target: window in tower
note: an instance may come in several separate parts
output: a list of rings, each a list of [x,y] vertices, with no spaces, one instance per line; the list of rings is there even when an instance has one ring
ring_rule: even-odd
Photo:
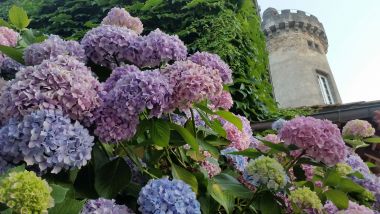
[[[309,48],[313,48],[313,42],[309,40],[307,41],[308,43]]]
[[[318,80],[320,87],[323,99],[325,104],[331,105],[329,104],[334,104],[334,100],[332,95],[330,86],[329,85],[328,77],[325,75],[318,73]]]

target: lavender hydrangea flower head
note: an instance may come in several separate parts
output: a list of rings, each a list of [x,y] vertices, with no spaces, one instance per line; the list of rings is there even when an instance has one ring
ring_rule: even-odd
[[[232,71],[228,65],[218,56],[220,55],[204,52],[197,52],[188,58],[190,60],[195,63],[209,68],[218,70],[221,78],[224,84],[228,84],[232,83]]]
[[[134,72],[141,72],[140,69],[133,65],[127,65],[125,66],[119,67],[114,69],[111,74],[109,78],[104,82],[103,86],[103,90],[107,92],[110,92],[115,86],[117,81],[124,75]]]
[[[112,25],[120,27],[124,27],[130,29],[134,31],[138,34],[141,34],[143,31],[143,25],[140,19],[136,17],[132,17],[124,8],[113,7],[108,13],[106,17],[102,20],[101,24],[104,25]]]
[[[129,49],[125,49],[124,53],[125,57],[131,62],[140,67],[156,67],[164,63],[171,61],[185,60],[187,56],[187,48],[183,42],[179,39],[177,35],[172,36],[166,34],[160,30],[156,29],[145,36],[137,38],[131,45]]]
[[[19,117],[21,116],[18,110],[12,102],[11,90],[11,86],[13,85],[15,81],[9,81],[5,83],[5,84],[0,90],[0,113],[1,111],[0,118],[0,126],[5,124],[10,118],[15,117]]]
[[[354,171],[358,171],[361,173],[365,174],[369,174],[371,173],[369,168],[367,165],[360,156],[353,151],[350,151],[346,157],[345,159],[345,163],[346,163],[350,166],[351,166]]]
[[[351,201],[349,201],[349,206],[347,209],[343,210],[339,210],[331,201],[327,201],[324,206],[323,208],[326,213],[329,214],[374,214],[375,212],[367,207],[363,206]]]
[[[139,195],[138,202],[139,206],[139,210],[142,214],[161,213],[186,214],[201,214],[199,202],[196,200],[196,196],[189,185],[180,180],[175,180],[177,179],[170,180],[167,178],[161,178],[163,179],[150,180],[147,185],[143,187]]]
[[[1,65],[0,63],[0,77],[4,78],[5,80],[9,80],[14,79],[17,72],[24,66],[16,61],[8,57],[5,57],[2,63]]]
[[[113,214],[134,214],[134,212],[124,205],[117,205],[114,200],[105,199],[103,198],[98,198],[100,199],[93,200],[89,200],[83,208],[81,212],[81,214],[108,214],[106,213]]]
[[[286,145],[294,144],[305,152],[308,156],[324,163],[330,166],[343,161],[346,156],[347,152],[345,144],[340,134],[340,131],[337,126],[330,121],[326,120],[321,120],[310,117],[299,117],[286,122],[286,123],[279,133],[279,137],[284,141]]]
[[[81,41],[81,43],[85,49],[85,53],[90,60],[96,64],[107,67],[112,68],[116,67],[123,62],[127,60],[123,52],[128,49],[130,45],[138,36],[135,32],[126,28],[109,25],[102,25],[87,32]]]
[[[222,109],[229,110],[233,105],[233,101],[232,97],[230,93],[226,91],[224,91],[219,95],[221,96],[216,96],[211,99],[211,103],[209,105],[210,108],[213,109],[217,109],[221,108]]]
[[[163,74],[168,77],[170,86],[172,87],[174,92],[171,97],[170,109],[180,108],[180,110],[184,110],[189,108],[195,103],[218,96],[222,93],[222,81],[218,74],[218,70],[213,70],[196,64],[190,61],[178,61],[171,65],[168,66],[162,70]]]
[[[78,42],[74,41],[66,41],[62,39],[56,35],[52,35],[47,39],[41,43],[33,44],[26,48],[24,52],[24,58],[26,65],[37,65],[41,64],[43,60],[53,59],[60,55],[66,55],[74,57],[79,61],[86,62],[86,57],[85,52],[82,46]]]
[[[234,167],[240,172],[243,172],[246,167],[248,163],[248,158],[241,155],[228,154],[230,153],[239,151],[236,148],[232,147],[227,147],[227,148],[222,150],[221,153],[221,154],[225,156],[229,162],[231,162]]]
[[[249,182],[253,185],[257,187],[262,185],[272,190],[276,191],[280,189],[284,188],[288,181],[285,171],[282,165],[276,161],[276,160],[266,156],[260,156],[260,157],[250,161],[246,167],[243,174],[244,179]]]
[[[114,105],[121,117],[127,118],[131,116],[138,115],[146,109],[150,111],[150,115],[153,116],[160,117],[164,110],[168,108],[172,90],[169,84],[167,77],[156,71],[147,71],[143,72],[129,72],[122,76],[120,80],[118,80],[114,88],[107,95],[115,101]]]
[[[88,130],[86,129],[77,122],[72,124],[69,118],[64,116],[62,111],[58,110],[40,110],[25,116],[22,122],[19,126],[24,136],[29,136],[25,145],[20,145],[24,160],[29,165],[38,165],[41,171],[49,170],[53,173],[57,173],[64,169],[82,168],[90,160],[94,137],[90,136]]]
[[[94,123],[96,128],[94,132],[95,135],[98,136],[101,141],[107,143],[115,143],[131,139],[135,135],[139,121],[138,115],[131,116],[128,118],[123,118],[118,115],[118,112],[113,105],[114,101],[109,99],[105,99],[101,107],[96,110],[94,118],[95,118]]]
[[[69,56],[59,56],[53,60],[45,60],[40,65],[27,67],[21,71],[17,73],[15,81],[10,87],[11,98],[11,102],[20,114],[24,115],[38,109],[60,109],[72,119],[82,121],[87,126],[93,115],[93,111],[99,107],[101,102],[99,95],[101,89],[100,84],[92,75],[90,70],[84,64]]]
[[[12,118],[6,122],[4,126],[0,128],[0,153],[1,159],[9,163],[16,164],[23,160],[23,156],[21,151],[19,146],[26,145],[28,138],[27,136],[24,136],[23,132],[22,134],[22,129],[20,129],[19,124],[20,123],[17,119],[13,118]]]
[[[362,120],[355,119],[357,120],[352,120],[348,122],[347,123],[343,128],[342,133],[343,136],[354,137],[364,138],[373,136],[375,134],[375,130],[369,122]]]

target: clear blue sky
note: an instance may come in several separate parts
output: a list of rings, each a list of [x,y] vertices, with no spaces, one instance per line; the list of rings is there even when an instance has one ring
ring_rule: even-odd
[[[328,59],[341,96],[344,103],[359,101],[365,101],[380,100],[380,0],[277,0],[258,0],[261,7],[262,12],[269,7],[273,7],[279,10],[284,9],[297,9],[305,11],[316,16],[323,24],[325,28],[329,42]]]

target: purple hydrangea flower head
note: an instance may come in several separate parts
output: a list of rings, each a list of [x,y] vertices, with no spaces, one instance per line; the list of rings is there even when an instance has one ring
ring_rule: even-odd
[[[361,179],[354,177],[351,178],[353,181],[364,187],[372,193],[373,193],[375,197],[375,201],[374,206],[373,204],[374,209],[380,209],[380,177],[377,176],[371,173],[372,174],[362,174],[364,175],[364,179]]]
[[[113,99],[115,108],[118,110],[118,115],[125,118],[129,118],[131,116],[138,115],[146,109],[150,111],[150,115],[153,116],[160,117],[164,110],[168,108],[169,102],[172,92],[172,90],[169,84],[167,77],[156,71],[145,71],[143,72],[129,72],[122,76],[120,80],[118,80],[115,86],[108,94],[109,99]]]
[[[20,114],[18,110],[12,102],[11,89],[12,83],[13,85],[15,81],[9,81],[5,83],[5,84],[0,90],[0,126],[5,124],[10,118],[15,117],[20,117]]]
[[[360,156],[353,151],[349,151],[348,155],[346,156],[345,163],[346,163],[350,166],[351,166],[354,171],[358,171],[361,173],[365,174],[369,174],[371,173],[369,168],[367,165]]]
[[[226,91],[224,91],[219,95],[221,96],[216,96],[211,99],[211,103],[209,105],[210,108],[213,109],[217,109],[221,108],[222,109],[229,110],[233,105],[233,101],[232,97],[230,93]]]
[[[134,214],[134,212],[124,205],[120,205],[116,204],[114,200],[105,199],[103,198],[98,198],[100,199],[93,200],[89,200],[83,208],[81,212],[81,214]]]
[[[310,117],[299,117],[286,122],[286,123],[279,133],[279,137],[284,141],[286,145],[294,144],[301,149],[304,150],[305,154],[314,159],[322,162],[330,166],[343,161],[346,156],[347,152],[345,144],[341,136],[340,131],[337,126],[330,121],[326,120],[321,120]]]
[[[46,60],[53,59],[60,55],[66,55],[74,57],[79,61],[86,62],[86,56],[83,48],[78,42],[74,41],[66,41],[62,39],[56,35],[52,35],[47,39],[41,43],[33,44],[26,48],[24,52],[24,58],[26,65],[38,65],[42,63],[42,61]]]
[[[188,58],[190,60],[195,63],[209,68],[218,70],[221,78],[224,84],[228,84],[232,83],[232,71],[228,65],[216,54],[209,53],[205,52],[197,52]]]
[[[248,163],[248,158],[241,155],[237,155],[229,154],[230,153],[239,151],[235,148],[231,147],[227,147],[227,148],[222,150],[221,153],[221,154],[225,156],[229,162],[231,162],[236,169],[240,172],[243,172],[246,167]]]
[[[85,50],[86,55],[90,60],[96,64],[107,67],[112,68],[117,67],[117,65],[127,60],[124,55],[123,52],[128,49],[130,45],[138,36],[135,32],[126,28],[109,25],[102,25],[98,27],[93,29],[86,33],[81,42]]]
[[[369,122],[362,120],[355,119],[357,120],[352,120],[348,122],[347,123],[343,128],[342,133],[343,136],[354,137],[364,138],[373,136],[375,134],[375,130]]]
[[[180,108],[178,109],[183,110],[190,108],[193,104],[201,101],[207,99],[211,99],[215,96],[219,96],[222,92],[222,81],[218,74],[218,71],[216,70],[209,69],[203,66],[198,65],[190,61],[178,61],[173,64],[168,66],[162,70],[162,73],[169,78],[169,83],[175,93],[172,94],[170,101],[170,109]]]
[[[19,126],[23,135],[29,137],[25,144],[20,145],[24,160],[29,165],[38,165],[41,171],[49,170],[53,173],[57,173],[64,169],[82,168],[90,160],[94,137],[90,136],[88,130],[86,129],[77,122],[72,125],[70,118],[64,116],[62,111],[58,110],[40,110],[25,116],[22,122]]]
[[[115,86],[117,81],[124,75],[134,72],[142,72],[135,66],[131,65],[127,65],[125,66],[119,67],[114,69],[111,74],[109,78],[104,82],[103,86],[103,90],[107,92],[110,92]]]
[[[170,61],[185,60],[187,56],[187,49],[184,43],[179,39],[177,35],[173,35],[173,36],[166,34],[157,28],[146,36],[140,37],[135,40],[129,49],[125,49],[124,53],[125,57],[131,62],[140,67],[156,67],[162,64]]]
[[[17,72],[24,66],[16,61],[8,57],[5,57],[2,63],[1,65],[0,63],[0,77],[4,78],[5,80],[9,80],[14,79]]]
[[[45,60],[40,65],[27,67],[17,73],[15,81],[10,85],[11,102],[20,114],[24,115],[29,113],[34,110],[41,109],[60,109],[72,119],[82,121],[87,126],[93,115],[93,111],[100,106],[101,100],[98,94],[101,89],[100,83],[92,75],[90,70],[81,62],[72,57],[66,56],[59,56],[53,60]]]
[[[94,123],[96,127],[94,133],[102,142],[111,143],[115,143],[131,139],[135,135],[139,121],[138,115],[133,115],[127,118],[122,117],[118,115],[118,111],[114,105],[115,100],[112,97],[108,98],[107,95],[103,95],[104,97],[103,104],[95,112],[95,117]]]
[[[143,25],[140,19],[136,17],[132,17],[124,8],[120,8],[116,7],[110,10],[107,15],[102,21],[101,24],[104,25],[112,25],[120,27],[124,27],[130,29],[134,31],[138,34],[141,34],[143,31]]]
[[[143,214],[162,213],[185,214],[201,214],[199,202],[196,200],[196,196],[189,185],[180,180],[175,180],[177,179],[170,180],[167,178],[161,178],[163,179],[150,180],[147,185],[143,187],[139,195],[138,202],[139,206],[139,211]]]
[[[330,201],[326,201],[326,202],[323,208],[326,213],[329,214],[337,214],[335,213],[344,214],[374,214],[375,212],[367,207],[363,206],[351,201],[349,201],[349,206],[348,208],[344,210],[340,210]]]
[[[272,129],[278,131],[280,131],[287,121],[288,120],[285,120],[281,118],[272,123]]]

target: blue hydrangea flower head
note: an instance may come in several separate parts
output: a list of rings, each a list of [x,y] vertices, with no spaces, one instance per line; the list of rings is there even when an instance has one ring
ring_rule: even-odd
[[[196,200],[196,195],[191,189],[191,187],[182,181],[174,179],[170,180],[167,178],[160,179],[150,180],[147,185],[143,187],[139,195],[138,202],[139,206],[139,211],[143,214],[161,213],[184,214],[201,214],[199,201]]]

